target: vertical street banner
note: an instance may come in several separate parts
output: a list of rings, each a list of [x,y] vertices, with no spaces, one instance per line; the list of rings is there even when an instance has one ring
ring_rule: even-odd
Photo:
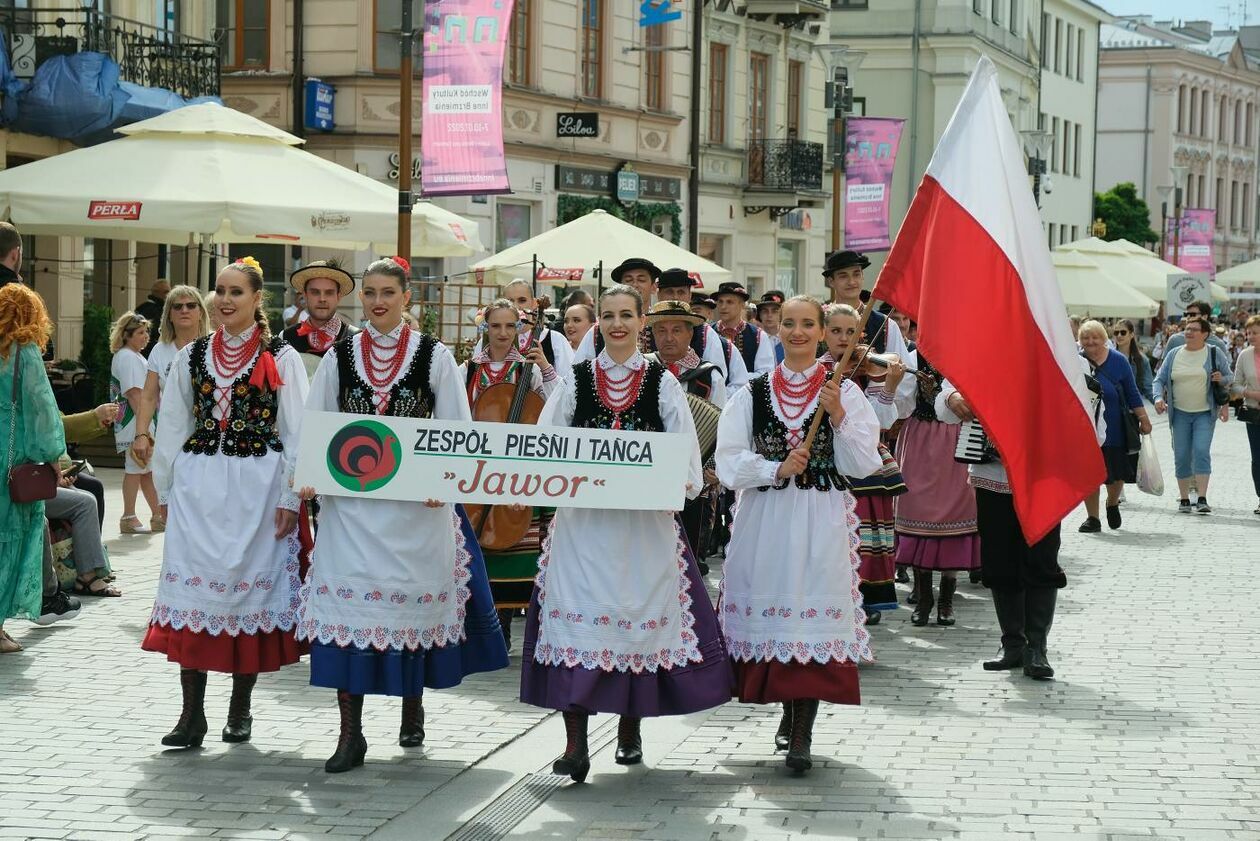
[[[1180,221],[1180,234],[1178,239],[1175,218],[1169,220],[1169,236],[1166,242],[1166,254],[1175,258],[1176,265],[1190,273],[1203,275],[1210,279],[1215,277],[1214,239],[1215,217],[1215,209],[1191,209],[1183,209]],[[1175,254],[1172,245],[1176,243]]]
[[[847,119],[845,164],[846,182],[844,201],[844,248],[865,252],[888,250],[890,246],[889,217],[891,186],[899,142],[904,123],[904,119],[859,117]]]
[[[513,0],[426,0],[424,5],[421,170],[421,187],[423,196],[496,194],[510,191],[503,146],[502,105],[502,80],[505,43],[513,5]]]

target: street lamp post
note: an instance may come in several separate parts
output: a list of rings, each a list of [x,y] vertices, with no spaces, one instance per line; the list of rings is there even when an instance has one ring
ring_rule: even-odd
[[[400,114],[398,182],[398,222],[396,254],[409,262],[411,255],[410,235],[413,200],[411,173],[412,167],[412,85],[413,64],[412,59],[414,35],[413,20],[413,8],[411,0],[403,0],[401,5],[400,52]]]
[[[1032,186],[1035,204],[1040,208],[1040,192],[1042,176],[1046,173],[1046,155],[1052,139],[1051,133],[1047,131],[1038,129],[1029,129],[1021,132],[1025,142],[1028,159],[1027,163],[1028,171],[1032,178]]]
[[[842,228],[843,180],[847,147],[846,130],[846,118],[852,112],[853,94],[851,80],[866,57],[866,52],[840,46],[830,48],[830,79],[828,87],[833,115],[832,144],[832,202],[830,251],[834,253],[842,248]]]
[[[1185,181],[1189,168],[1181,165],[1174,165],[1169,168],[1173,176],[1174,192],[1174,217],[1173,240],[1173,265],[1179,265],[1180,249],[1181,221],[1183,206],[1183,191],[1182,186]]]
[[[1167,260],[1168,214],[1168,200],[1174,189],[1172,185],[1162,185],[1155,188],[1161,200],[1161,225],[1159,242],[1160,244],[1160,258]]]

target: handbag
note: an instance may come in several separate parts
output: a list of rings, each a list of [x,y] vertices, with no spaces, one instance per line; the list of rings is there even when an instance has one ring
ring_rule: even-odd
[[[1229,404],[1230,400],[1230,395],[1229,388],[1221,382],[1210,382],[1214,401],[1218,409]],[[1216,364],[1215,359],[1218,348],[1213,345],[1208,345],[1211,349],[1211,357],[1213,372],[1219,371]]]
[[[21,362],[18,355],[19,349],[15,344],[12,401],[13,405],[8,449],[10,468],[8,476],[8,484],[10,499],[15,503],[30,503],[52,499],[56,496],[58,484],[58,472],[52,464],[28,462],[15,463],[16,416],[18,411],[18,400]]]
[[[1121,416],[1124,427],[1126,452],[1130,455],[1139,453],[1142,447],[1142,440],[1139,421],[1133,410],[1121,405]],[[1082,354],[1090,363],[1094,376],[1106,379],[1116,390],[1122,401],[1125,393],[1121,385],[1104,374],[1100,368]],[[1098,390],[1100,406],[1103,401],[1101,397],[1101,387]],[[1097,426],[1097,417],[1095,422]]]

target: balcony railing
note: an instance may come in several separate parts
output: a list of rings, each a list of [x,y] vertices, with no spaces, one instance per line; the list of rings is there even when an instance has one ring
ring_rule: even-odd
[[[752,190],[781,192],[818,191],[822,188],[824,150],[822,143],[788,140],[753,140],[748,142],[747,161],[747,187]]]
[[[8,9],[0,12],[0,24],[14,75],[29,80],[41,64],[54,56],[89,51],[106,53],[119,65],[122,79],[141,86],[166,88],[186,97],[219,95],[220,54],[218,44],[147,24],[80,7],[59,9]]]

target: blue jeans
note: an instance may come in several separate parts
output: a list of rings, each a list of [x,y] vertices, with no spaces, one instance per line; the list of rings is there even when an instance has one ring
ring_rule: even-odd
[[[1210,449],[1215,429],[1216,413],[1212,411],[1194,412],[1175,411],[1172,416],[1171,425],[1176,479],[1185,479],[1200,475],[1209,475],[1211,471]]]

